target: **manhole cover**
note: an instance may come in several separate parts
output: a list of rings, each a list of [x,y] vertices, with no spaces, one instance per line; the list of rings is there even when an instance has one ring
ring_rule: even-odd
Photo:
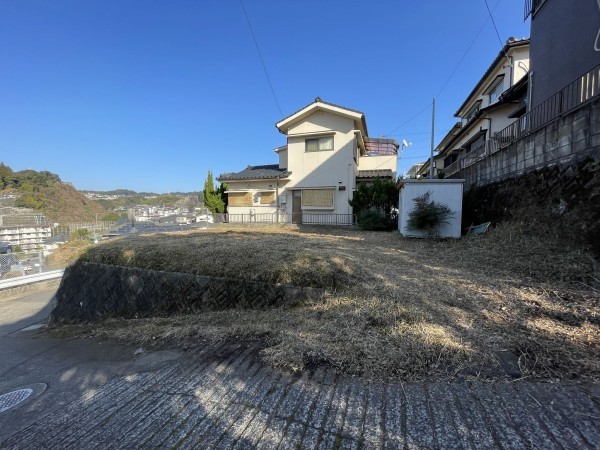
[[[6,394],[0,395],[0,413],[1,413],[15,406],[29,398],[34,391],[30,388],[26,388],[13,391]]]

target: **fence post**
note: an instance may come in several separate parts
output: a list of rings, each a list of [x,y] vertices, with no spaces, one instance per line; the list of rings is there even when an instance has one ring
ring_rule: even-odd
[[[43,254],[43,253],[42,249],[38,250],[38,260],[39,264],[38,266],[39,268],[38,273],[42,273]]]

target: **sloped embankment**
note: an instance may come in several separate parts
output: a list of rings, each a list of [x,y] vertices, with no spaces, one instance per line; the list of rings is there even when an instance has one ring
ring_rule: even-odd
[[[67,269],[56,296],[57,305],[50,315],[54,323],[88,322],[113,317],[133,318],[171,315],[204,310],[215,311],[234,308],[261,309],[285,306],[305,305],[322,299],[326,290],[333,290],[350,283],[352,269],[335,258],[325,258],[319,254],[319,247],[310,245],[310,239],[296,242],[292,235],[287,242],[271,239],[267,235],[244,230],[233,232],[203,232],[142,236],[120,239],[89,248],[74,265]],[[272,248],[280,244],[283,248]]]

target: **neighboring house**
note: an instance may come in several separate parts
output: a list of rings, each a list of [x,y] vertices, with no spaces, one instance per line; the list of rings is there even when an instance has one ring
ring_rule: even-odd
[[[274,149],[279,159],[279,164],[250,166],[240,172],[222,174],[216,179],[227,184],[229,220],[288,221],[307,223],[326,223],[349,224],[353,223],[352,210],[349,202],[358,183],[371,181],[376,177],[396,179],[398,144],[394,139],[372,138],[368,136],[365,113],[329,103],[318,98],[313,102],[277,123],[276,128],[286,136],[287,144]]]
[[[425,163],[417,163],[415,164],[414,164],[408,169],[406,173],[406,177],[410,179],[414,179],[419,178],[419,173],[424,164]]]
[[[525,0],[525,18],[531,15],[531,96],[530,109],[534,108],[574,81],[596,68],[593,74],[586,80],[587,84],[595,85],[597,94],[600,65],[600,0],[590,0],[563,1],[557,0]],[[580,93],[580,101],[586,100]]]
[[[433,178],[437,179],[439,178],[443,178],[444,174],[444,156],[439,154],[434,154],[434,163]],[[422,163],[416,174],[416,178],[429,178],[430,174],[430,159],[428,159]]]
[[[444,176],[450,176],[465,166],[499,148],[502,143],[501,134],[525,112],[527,89],[526,83],[529,66],[529,39],[520,39],[510,38],[454,115],[461,119],[447,134],[436,148],[437,152],[443,159]],[[493,149],[486,148],[486,143],[495,145]],[[457,163],[460,158],[464,160],[462,166]]]

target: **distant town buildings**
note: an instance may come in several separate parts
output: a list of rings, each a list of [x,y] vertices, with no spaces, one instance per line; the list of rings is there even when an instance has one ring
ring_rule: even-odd
[[[51,237],[52,233],[52,227],[49,225],[27,225],[23,226],[16,226],[0,227],[0,241],[9,242],[13,247],[18,245],[22,251],[27,251],[41,249],[43,246],[45,240]]]

